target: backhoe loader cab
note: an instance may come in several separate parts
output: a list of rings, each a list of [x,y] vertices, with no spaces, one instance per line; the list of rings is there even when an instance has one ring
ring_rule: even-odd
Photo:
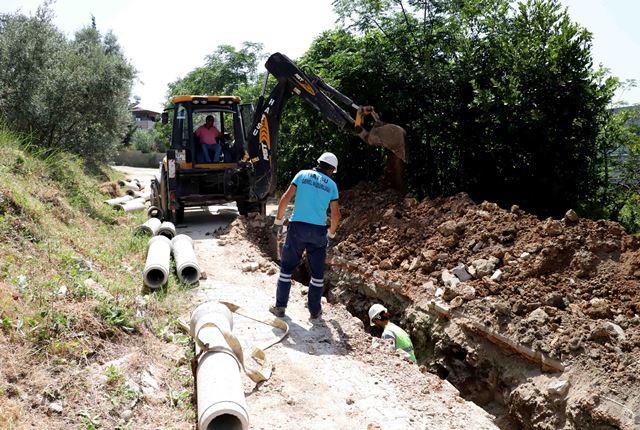
[[[163,117],[163,122],[171,124],[171,140],[169,149],[152,184],[152,204],[161,209],[164,219],[181,222],[186,207],[201,207],[236,200],[240,214],[245,214],[250,210],[264,213],[264,201],[249,202],[250,190],[249,168],[246,138],[253,112],[252,105],[240,103],[240,98],[236,96],[177,96],[172,98],[172,108],[168,109]],[[218,143],[221,147],[219,162],[205,161],[203,144],[196,135],[195,131],[205,123],[205,118],[210,115],[214,117],[214,125],[219,131]]]

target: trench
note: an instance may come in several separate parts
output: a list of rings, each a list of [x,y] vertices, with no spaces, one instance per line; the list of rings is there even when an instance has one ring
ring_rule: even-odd
[[[368,308],[374,303],[381,303],[392,313],[391,319],[410,334],[419,364],[425,366],[426,370],[451,383],[465,400],[473,402],[493,416],[495,425],[503,430],[536,429],[582,429],[613,430],[640,429],[640,423],[621,416],[623,411],[597,409],[587,402],[578,401],[561,389],[551,393],[546,387],[551,383],[573,378],[575,373],[551,359],[515,343],[494,331],[458,315],[450,315],[428,301],[416,303],[403,292],[403,286],[395,282],[383,284],[370,276],[363,276],[363,269],[328,255],[324,295],[330,303],[341,303],[354,316],[363,321],[365,329],[371,336],[380,336],[368,324]],[[294,272],[293,279],[307,286],[310,277],[303,262]],[[263,251],[277,261],[274,241],[262,246]]]
[[[566,393],[547,393],[532,381],[542,379],[545,383],[564,377],[562,371],[553,367],[559,363],[539,363],[504,342],[489,339],[484,335],[478,334],[478,327],[452,317],[446,317],[424,305],[412,303],[396,291],[384,290],[374,283],[363,282],[361,276],[352,274],[343,268],[336,269],[330,265],[325,274],[325,296],[329,303],[341,303],[354,316],[363,321],[365,329],[372,336],[380,336],[375,327],[371,328],[368,323],[368,306],[377,302],[388,308],[392,315],[392,321],[404,328],[411,335],[419,365],[425,366],[428,371],[449,382],[459,391],[461,397],[476,404],[494,417],[494,424],[502,430],[541,429],[581,429],[614,430],[639,427],[625,427],[616,416],[594,412],[589,405],[568,405]],[[302,264],[294,273],[293,279],[306,285],[309,278],[308,272]]]

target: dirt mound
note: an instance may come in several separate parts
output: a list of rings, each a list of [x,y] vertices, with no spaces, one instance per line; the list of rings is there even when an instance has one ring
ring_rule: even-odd
[[[393,289],[393,293],[414,303],[441,297],[454,310],[473,316],[485,326],[525,346],[586,374],[585,384],[596,384],[599,395],[607,395],[622,403],[640,405],[637,394],[640,384],[636,378],[640,367],[640,248],[640,238],[628,234],[615,222],[580,219],[572,209],[561,219],[540,219],[522,211],[516,206],[506,210],[489,201],[477,205],[465,194],[442,198],[419,201],[369,183],[364,183],[340,195],[344,218],[339,233],[339,242],[330,253]]]

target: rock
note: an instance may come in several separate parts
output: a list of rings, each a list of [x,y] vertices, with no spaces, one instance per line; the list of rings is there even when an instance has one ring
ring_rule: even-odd
[[[387,259],[382,260],[380,264],[379,263],[379,268],[382,270],[389,270],[394,268],[393,264],[391,260],[387,258]]]
[[[435,297],[442,297],[444,294],[444,289],[440,288],[437,288],[435,292]]]
[[[591,273],[595,271],[600,260],[597,255],[589,251],[584,250],[580,250],[574,254],[573,258],[570,264],[571,269],[575,270],[578,277],[588,277]]]
[[[443,282],[445,286],[454,287],[459,283],[460,283],[460,280],[446,269],[445,268],[442,272],[441,276],[442,282]]]
[[[622,341],[626,340],[626,337],[624,331],[621,327],[614,323],[610,322],[603,322],[593,330],[590,334],[589,338],[592,340],[616,340]]]
[[[484,210],[477,210],[476,213],[479,217],[486,221],[489,221],[491,218],[491,214],[488,212]]]
[[[49,404],[47,409],[48,409],[49,412],[58,414],[62,414],[64,410],[62,405],[61,404],[57,402],[54,402]]]
[[[566,309],[567,305],[563,296],[560,292],[552,292],[547,295],[544,300],[545,304],[562,310]]]
[[[486,276],[490,276],[494,272],[496,264],[492,263],[489,259],[477,259],[470,264],[474,267],[478,277]]]
[[[502,278],[503,272],[499,269],[498,269],[492,274],[490,279],[494,281],[500,281]]]
[[[563,231],[562,225],[559,221],[549,218],[544,222],[543,227],[543,231],[545,235],[553,237],[560,235]]]
[[[388,220],[389,219],[393,217],[395,213],[395,209],[394,208],[390,208],[386,210],[383,215],[383,218]]]
[[[459,307],[464,303],[464,299],[460,296],[456,296],[450,301],[449,305],[450,309],[453,309]]]
[[[455,234],[456,228],[456,222],[452,220],[450,220],[443,223],[438,226],[437,231],[444,236],[449,236]]]
[[[480,250],[486,246],[486,244],[481,240],[480,240],[473,246],[472,251],[476,252]]]
[[[442,296],[443,300],[449,302],[460,295],[458,290],[454,287],[448,285],[444,287],[444,292]]]
[[[564,219],[569,222],[574,223],[578,221],[579,220],[579,216],[577,214],[573,209],[569,209],[566,213],[565,212]]]
[[[350,397],[346,399],[346,403],[347,405],[351,405],[355,403],[355,400],[354,402],[353,398]]]
[[[497,314],[505,316],[509,316],[511,313],[511,308],[508,303],[507,303],[501,301],[497,302],[496,302],[494,306]]]
[[[476,291],[475,288],[469,285],[465,284],[460,284],[458,287],[460,294],[460,296],[466,300],[470,300],[474,299],[476,295]]]
[[[249,263],[245,263],[241,266],[241,270],[244,272],[254,272],[258,270],[259,268],[259,264],[255,262],[247,262]]]
[[[518,257],[523,260],[528,260],[531,256],[532,255],[528,252],[524,252]]]
[[[127,409],[120,414],[120,416],[123,420],[128,421],[132,418],[133,414],[133,411],[129,409]]]
[[[419,267],[421,260],[421,255],[416,256],[418,257],[414,257],[414,258],[410,265],[408,269],[410,271],[414,271]]]
[[[433,281],[429,281],[423,284],[422,283],[422,287],[427,294],[431,295],[435,295],[436,291]]]
[[[274,274],[278,273],[278,269],[275,268],[275,267],[272,267],[268,268],[266,273],[269,275],[276,275]]]
[[[154,392],[159,390],[160,388],[158,383],[151,372],[152,368],[148,370],[144,370],[141,375],[142,391],[146,394],[149,392]]]
[[[570,386],[569,381],[565,380],[558,380],[556,381],[552,381],[547,385],[547,389],[550,394],[562,397],[565,397],[568,393]]]
[[[472,277],[467,271],[463,263],[458,265],[450,271],[462,282],[469,281]]]
[[[521,214],[521,210],[519,206],[514,204],[514,205],[511,206],[510,211],[512,214],[516,214],[517,215]]]
[[[480,208],[489,212],[493,212],[499,209],[499,207],[496,203],[485,201],[484,201],[480,204]]]
[[[526,321],[530,322],[534,322],[540,324],[540,325],[545,324],[546,324],[549,318],[549,316],[542,308],[538,308],[533,311],[527,316]]]

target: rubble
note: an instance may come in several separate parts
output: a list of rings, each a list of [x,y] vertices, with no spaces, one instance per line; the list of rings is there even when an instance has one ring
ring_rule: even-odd
[[[511,417],[519,427],[534,425],[522,410],[543,404],[557,412],[570,415],[571,428],[589,428],[594,425],[620,425],[611,414],[593,412],[576,397],[591,389],[593,393],[625,392],[626,403],[631,409],[640,407],[640,378],[628,376],[640,372],[640,284],[640,238],[628,235],[614,222],[581,218],[570,208],[562,218],[541,220],[514,205],[508,211],[489,201],[476,205],[466,194],[406,203],[403,195],[365,182],[341,194],[344,220],[340,227],[338,247],[342,260],[351,262],[352,267],[331,270],[327,276],[360,296],[351,305],[357,313],[363,296],[381,301],[416,330],[411,334],[418,351],[425,353],[438,344],[430,365],[446,362],[446,336],[425,307],[417,304],[445,300],[452,319],[457,315],[471,316],[519,348],[535,361],[539,357],[568,366],[563,379],[548,385],[538,385],[536,395],[519,396],[526,391],[527,377],[502,374],[501,390],[507,393],[504,401],[514,407]],[[351,273],[372,273],[383,272],[385,282],[369,287],[368,277],[354,278]],[[560,423],[540,416],[537,426],[552,426]],[[567,378],[588,374],[590,380],[582,385]],[[446,368],[450,378],[455,378],[456,365]],[[549,396],[562,398],[567,401],[559,406]],[[376,205],[370,204],[371,196],[376,196]]]

